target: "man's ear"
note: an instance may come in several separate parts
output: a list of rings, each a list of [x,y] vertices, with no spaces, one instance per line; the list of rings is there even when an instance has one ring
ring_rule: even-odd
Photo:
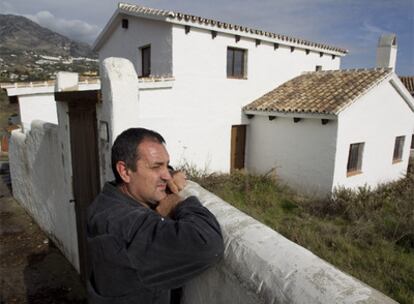
[[[129,183],[130,181],[129,169],[124,161],[118,161],[116,165],[116,168],[118,173],[122,179],[124,183]]]

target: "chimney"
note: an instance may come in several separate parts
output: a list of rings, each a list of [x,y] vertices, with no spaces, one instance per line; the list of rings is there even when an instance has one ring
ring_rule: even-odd
[[[392,68],[393,71],[395,71],[396,62],[397,54],[397,40],[395,34],[384,34],[380,36],[377,49],[377,57],[376,66],[380,68]]]

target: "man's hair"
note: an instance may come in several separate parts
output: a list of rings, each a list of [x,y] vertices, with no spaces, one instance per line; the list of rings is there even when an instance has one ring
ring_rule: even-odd
[[[116,183],[119,184],[124,183],[118,172],[116,168],[116,164],[120,161],[125,161],[126,167],[134,171],[136,170],[136,162],[139,158],[138,149],[139,144],[145,140],[149,140],[157,142],[161,144],[165,144],[164,138],[158,133],[154,131],[143,128],[131,128],[122,132],[116,139],[112,147],[111,154],[111,161],[113,174],[114,174]]]

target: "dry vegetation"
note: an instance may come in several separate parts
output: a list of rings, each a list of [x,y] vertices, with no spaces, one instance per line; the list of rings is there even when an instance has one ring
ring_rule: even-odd
[[[324,200],[311,200],[297,195],[290,189],[280,184],[270,176],[262,175],[252,175],[241,172],[230,174],[208,174],[187,168],[193,180],[243,211],[281,233],[288,238],[305,247],[334,265],[402,303],[414,303],[414,166],[410,166],[407,177],[397,182],[381,186],[375,191],[365,187],[353,192],[345,189],[339,189],[332,198]]]
[[[1,140],[3,136],[8,136],[9,134],[6,129],[8,126],[8,118],[11,114],[15,113],[19,113],[18,104],[9,104],[7,95],[5,91],[0,89],[0,140]],[[7,153],[0,152],[0,160],[5,160],[8,158]]]

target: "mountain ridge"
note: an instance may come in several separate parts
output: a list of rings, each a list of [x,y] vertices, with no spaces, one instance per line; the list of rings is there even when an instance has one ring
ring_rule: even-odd
[[[13,81],[28,81],[53,79],[57,71],[68,71],[77,72],[82,75],[86,75],[97,76],[98,67],[97,54],[93,52],[91,46],[85,43],[72,40],[47,28],[43,27],[26,17],[8,14],[0,14],[0,81],[12,82]]]
[[[8,14],[0,14],[0,47],[2,48],[18,50],[32,50],[41,51],[48,55],[54,55],[78,57],[96,57],[96,55],[88,44],[72,40],[62,35],[44,27],[25,17]]]

